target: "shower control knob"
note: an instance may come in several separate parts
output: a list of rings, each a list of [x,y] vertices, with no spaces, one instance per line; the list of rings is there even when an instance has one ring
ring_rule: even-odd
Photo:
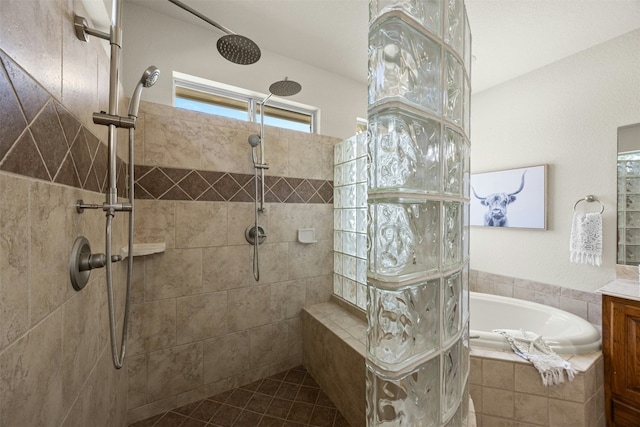
[[[111,262],[113,263],[121,261],[124,258],[120,255],[112,255],[111,258]]]

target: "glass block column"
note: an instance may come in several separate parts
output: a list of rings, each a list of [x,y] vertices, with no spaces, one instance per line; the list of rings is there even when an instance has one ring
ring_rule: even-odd
[[[468,426],[469,324],[468,299],[469,173],[469,129],[471,37],[463,0],[370,0],[369,48],[368,139],[367,308],[367,426]]]

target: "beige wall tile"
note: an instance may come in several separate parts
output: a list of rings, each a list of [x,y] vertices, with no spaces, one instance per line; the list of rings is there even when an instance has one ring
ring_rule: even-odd
[[[285,281],[290,279],[288,266],[289,248],[286,243],[265,243],[259,246],[259,251],[258,256],[260,271],[260,284],[267,284]],[[255,283],[252,269],[249,275],[249,282],[253,284]],[[251,262],[253,262],[254,252],[250,251]]]
[[[289,158],[288,154],[289,146],[289,142],[287,138],[282,135],[281,129],[269,126],[265,126],[264,145],[266,163],[269,165],[269,169],[264,171],[266,175],[277,176],[296,176],[291,174],[289,166]]]
[[[585,426],[584,411],[584,407],[582,404],[554,399],[549,399],[549,424],[554,427]]]
[[[249,330],[250,348],[250,366],[254,369],[262,367],[267,367],[272,364],[285,360],[288,356],[288,330],[286,322],[278,322],[254,328]]]
[[[322,144],[315,143],[302,138],[293,138],[289,140],[289,170],[290,176],[295,177],[318,179],[322,179],[326,176],[325,165],[323,161],[323,148]]]
[[[481,419],[482,419],[481,423],[482,427],[515,427],[514,421],[509,419],[500,418],[492,416],[485,415],[481,415]]]
[[[271,242],[297,242],[298,229],[314,228],[317,240],[329,240],[333,239],[333,204],[268,204],[270,215],[270,225],[269,236]]]
[[[305,308],[316,304],[326,302],[330,300],[333,289],[332,281],[333,277],[332,273],[327,275],[313,277],[305,279],[306,285],[306,289]]]
[[[325,275],[333,273],[333,242],[330,240],[321,240],[316,243],[311,244],[289,243],[289,250],[288,248],[289,258],[288,262],[289,268],[289,279],[296,279]]]
[[[301,363],[303,350],[302,346],[303,338],[303,327],[302,323],[301,316],[296,316],[296,317],[286,320],[287,328],[288,352],[288,357],[291,359],[296,359],[301,361],[297,363],[294,366]]]
[[[538,425],[547,425],[548,415],[548,399],[545,397],[521,393],[515,393],[515,420],[521,422],[525,422]]]
[[[486,387],[483,387],[482,398],[482,413],[487,415],[505,418],[509,419],[513,419],[514,415],[514,392]]]
[[[34,74],[38,74],[38,81],[49,91],[59,99],[61,98],[62,80],[61,72],[62,68],[62,42],[63,2],[42,0],[27,2],[19,0],[3,0],[0,4],[0,15],[5,23],[10,21],[13,25],[2,25],[0,29],[0,37],[2,41],[2,48],[23,67]]]
[[[549,392],[549,387],[544,386],[539,372],[531,365],[515,364],[515,383],[514,387],[515,391],[542,396],[547,396]]]
[[[158,414],[164,412],[177,408],[176,403],[176,396],[171,396],[164,399],[139,407],[132,409],[127,412],[127,423],[131,424]]]
[[[0,203],[0,259],[0,351],[13,342],[29,329],[29,232],[29,201],[29,185],[27,180],[0,175],[0,194],[12,203]]]
[[[62,101],[66,107],[77,114],[83,123],[92,123],[92,116],[93,112],[109,109],[107,104],[99,105],[98,88],[95,78],[88,78],[88,76],[98,76],[98,56],[106,56],[106,53],[98,43],[85,43],[77,39],[72,25],[63,25],[62,54]],[[86,17],[88,16],[82,8],[72,5],[73,12]]]
[[[275,283],[271,285],[271,296],[272,300],[271,304],[274,309],[274,320],[281,320],[288,319],[299,316],[301,310],[304,306],[306,295],[306,281],[303,280]]]
[[[136,214],[135,231],[135,241],[141,243],[152,243],[165,242],[167,249],[175,248],[176,220],[176,202],[172,201],[136,200],[135,205]]]
[[[76,231],[80,226],[80,216],[75,211],[75,207],[69,203],[78,192],[69,188],[40,182],[34,182],[31,188],[30,197],[30,220],[31,224],[30,241],[30,259],[34,261],[31,270],[30,304],[31,312],[31,324],[35,324],[45,316],[58,307],[75,293],[70,283],[69,276],[69,251],[78,235]],[[99,250],[94,241],[92,248]],[[64,252],[58,248],[67,248]]]
[[[147,373],[147,355],[140,355],[127,358],[128,390],[127,407],[131,409],[144,405],[147,401],[146,391]]]
[[[196,388],[203,385],[203,344],[200,342],[172,348],[148,354],[147,389],[147,397],[149,402],[156,401],[172,395]]]
[[[68,409],[76,398],[108,341],[108,315],[106,293],[103,285],[94,281],[64,304],[62,308],[63,324],[63,386],[64,408]]]
[[[228,209],[227,245],[249,245],[245,237],[245,230],[250,226],[255,225],[255,218],[254,203],[228,202]],[[258,219],[259,225],[263,227],[266,231],[267,237],[265,244],[272,243],[269,237],[269,210],[265,213],[260,213]]]
[[[26,335],[0,354],[0,422],[1,426],[30,426],[59,425],[64,414],[62,390],[63,384],[62,313],[58,309]]]
[[[169,298],[190,295],[202,292],[202,249],[178,249],[172,250],[168,249],[166,252],[149,257],[145,261],[145,298],[147,301],[151,300]]]
[[[227,203],[219,202],[176,202],[176,248],[192,248],[218,246],[224,246],[227,242]]]
[[[204,381],[205,385],[238,375],[245,371],[250,363],[250,344],[249,331],[243,331],[229,334],[204,341]]]
[[[248,137],[252,132],[233,126],[216,126],[203,124],[201,137],[202,141],[202,168],[206,170],[252,174],[253,172],[253,164],[250,145],[248,143]]]
[[[482,385],[482,358],[472,357],[470,359],[470,366],[469,383],[471,384]],[[478,406],[479,408],[482,406]]]
[[[130,355],[134,355],[163,349],[175,346],[177,341],[176,334],[176,299],[169,299],[138,304],[131,305],[129,336],[128,349]]]
[[[580,372],[574,377],[573,381],[567,381],[566,378],[564,383],[553,386],[549,390],[549,398],[568,400],[575,402],[583,403],[591,396],[586,396],[585,389],[585,374]],[[593,384],[589,387],[593,390]]]
[[[272,322],[274,318],[274,311],[270,303],[264,304],[271,301],[271,287],[268,285],[261,285],[229,290],[228,295],[228,326],[228,331],[238,331],[268,324]]]
[[[482,407],[482,386],[480,385],[470,384],[469,388],[470,392],[470,395],[474,403],[474,406],[476,414],[478,414],[478,418],[480,418],[479,414],[480,414]]]
[[[254,247],[247,245],[241,245],[239,246],[227,246],[208,248],[203,249],[203,288],[204,292],[211,292],[241,287],[250,285],[250,277],[252,269],[252,264],[251,253]]]
[[[171,117],[146,114],[145,118],[144,147],[144,164],[150,166],[164,166],[189,169],[202,169],[201,151],[206,140],[203,140],[202,133],[203,124],[181,120]]]
[[[227,331],[226,319],[227,317],[227,292],[218,292],[177,298],[176,302],[177,306],[177,343],[178,345],[210,338],[215,336],[224,335]]]

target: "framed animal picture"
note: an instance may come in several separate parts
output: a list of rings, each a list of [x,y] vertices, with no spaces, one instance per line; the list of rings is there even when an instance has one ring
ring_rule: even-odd
[[[547,229],[547,164],[528,167],[481,173],[471,174],[470,219],[470,226],[510,228]]]

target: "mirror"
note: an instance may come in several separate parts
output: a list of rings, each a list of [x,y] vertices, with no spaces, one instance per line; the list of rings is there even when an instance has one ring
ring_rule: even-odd
[[[628,265],[640,265],[640,123],[619,127],[617,133],[618,154],[617,159],[618,188],[617,217],[617,264]]]

